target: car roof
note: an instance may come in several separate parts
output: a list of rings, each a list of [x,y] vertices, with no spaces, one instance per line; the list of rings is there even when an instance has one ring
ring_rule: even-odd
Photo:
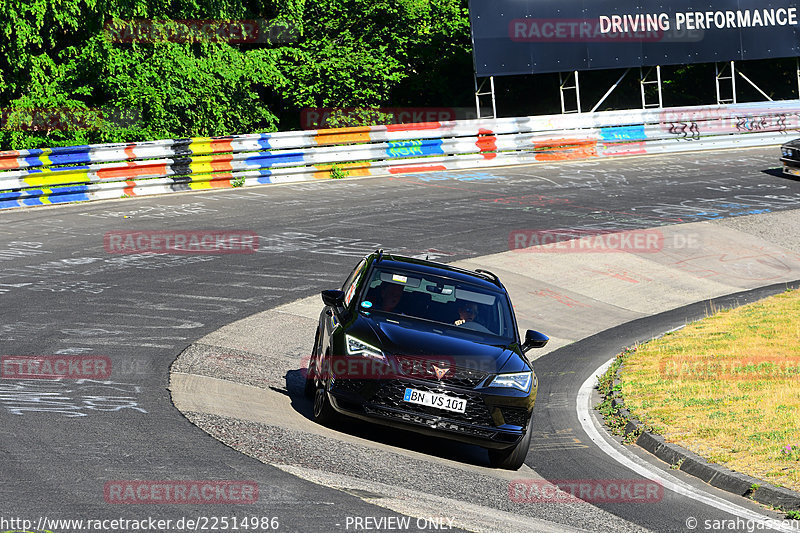
[[[489,290],[505,292],[505,289],[496,277],[497,282],[493,281],[489,275],[435,262],[414,258],[385,253],[375,265],[390,269],[395,268],[415,272],[437,275],[477,285]]]

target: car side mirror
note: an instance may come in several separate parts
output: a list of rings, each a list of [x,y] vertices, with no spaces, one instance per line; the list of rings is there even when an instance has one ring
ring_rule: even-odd
[[[323,303],[327,306],[331,307],[335,309],[340,309],[344,307],[345,295],[344,291],[340,290],[325,290],[321,292],[321,294]]]
[[[523,352],[523,353],[533,348],[543,348],[549,342],[549,337],[537,331],[533,330],[526,330],[525,341],[521,347]]]

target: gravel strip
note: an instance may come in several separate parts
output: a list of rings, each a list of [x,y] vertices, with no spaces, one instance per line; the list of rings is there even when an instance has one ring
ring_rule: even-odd
[[[800,209],[775,212],[729,218],[713,221],[713,223],[733,229],[759,237],[772,244],[784,247],[800,254],[800,241],[797,237],[800,233]]]
[[[267,464],[291,465],[345,475],[386,485],[424,491],[429,494],[502,510],[522,516],[534,517],[578,528],[597,531],[606,530],[630,532],[647,530],[623,520],[589,504],[520,504],[510,501],[508,494],[508,482],[515,477],[512,472],[509,479],[501,479],[438,464],[433,471],[429,462],[390,452],[362,447],[326,437],[247,421],[194,412],[186,412],[187,419],[222,442],[247,455]],[[428,472],[424,478],[419,475]]]

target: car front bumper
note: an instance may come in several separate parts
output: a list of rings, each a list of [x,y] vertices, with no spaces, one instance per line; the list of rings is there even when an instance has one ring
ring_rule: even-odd
[[[487,448],[503,449],[517,444],[525,434],[535,399],[535,391],[529,395],[501,396],[488,395],[477,391],[444,387],[430,382],[400,379],[382,380],[357,380],[339,379],[330,385],[328,393],[331,404],[338,413],[363,420],[427,435],[442,437]],[[403,401],[403,392],[406,387],[449,395],[467,400],[466,413],[457,413],[409,403]]]

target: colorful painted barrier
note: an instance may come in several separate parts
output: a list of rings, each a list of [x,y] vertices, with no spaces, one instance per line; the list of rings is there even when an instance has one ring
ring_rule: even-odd
[[[89,145],[0,152],[0,208],[6,208],[194,190],[322,179],[330,177],[334,165],[351,176],[371,176],[557,161],[781,144],[800,131],[800,100],[790,101],[561,115],[389,125],[353,128],[241,135],[213,138],[169,139],[137,143]]]

